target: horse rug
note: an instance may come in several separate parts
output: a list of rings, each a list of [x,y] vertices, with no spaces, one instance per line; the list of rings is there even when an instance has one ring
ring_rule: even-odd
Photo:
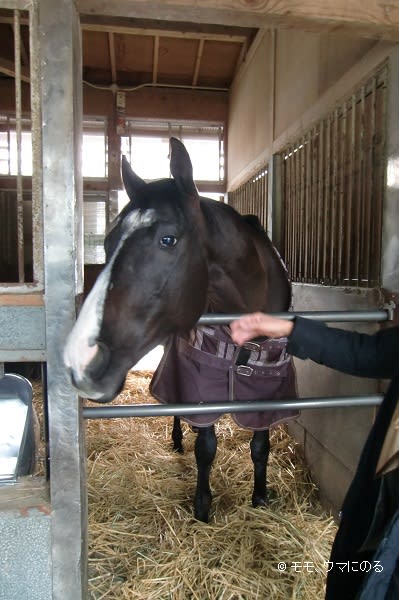
[[[250,342],[243,347],[248,349],[246,364],[237,364],[241,349],[232,342],[229,328],[224,326],[200,326],[185,334],[175,334],[169,340],[162,359],[151,381],[150,392],[160,402],[166,404],[198,403],[209,404],[217,402],[240,401],[273,400],[297,398],[295,372],[292,359],[286,352],[287,338],[267,339],[261,342]],[[277,410],[273,411],[242,412],[232,413],[232,417],[240,427],[253,430],[265,430],[271,426],[298,417],[299,410]],[[192,426],[205,427],[212,425],[220,418],[221,413],[213,414],[200,413],[181,417]]]

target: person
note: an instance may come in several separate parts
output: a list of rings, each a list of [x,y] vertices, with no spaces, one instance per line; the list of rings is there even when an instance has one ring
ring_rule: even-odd
[[[230,326],[232,339],[238,346],[260,336],[274,338],[287,337],[287,352],[301,359],[308,359],[351,375],[391,380],[361,454],[357,469],[344,500],[339,525],[332,548],[328,567],[325,600],[398,600],[399,596],[399,363],[399,327],[395,326],[383,329],[372,335],[330,327],[321,322],[301,317],[288,320],[261,313],[252,313],[233,321]]]

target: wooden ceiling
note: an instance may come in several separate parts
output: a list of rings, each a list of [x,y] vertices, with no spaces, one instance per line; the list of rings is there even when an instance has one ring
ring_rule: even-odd
[[[81,16],[82,33],[83,79],[88,84],[103,87],[134,88],[148,85],[228,90],[236,72],[243,61],[256,34],[257,29],[217,25],[159,21],[130,18]],[[13,16],[12,11],[0,12],[0,77],[14,77],[14,55]],[[27,14],[21,14],[21,55],[22,79],[29,82],[29,35]]]
[[[229,27],[132,19],[87,17],[83,15],[81,19],[83,52],[83,80],[91,84],[108,86],[114,84],[123,87],[136,87],[145,85],[180,86],[197,88],[228,89],[238,68],[243,61],[256,32],[254,28]]]
[[[339,32],[362,37],[399,41],[399,12],[396,2],[382,3],[378,0],[337,0],[326,2],[313,0],[268,2],[264,0],[145,0],[75,0],[81,16],[83,49],[83,80],[90,84],[100,86],[136,87],[145,85],[172,86],[186,86],[196,88],[229,89],[235,74],[244,60],[258,28],[290,28],[328,33]],[[14,77],[13,10],[1,9],[0,14],[0,77]],[[29,45],[27,12],[22,12],[22,41],[21,48],[22,80],[29,81]],[[15,5],[26,6],[26,0],[14,0]]]

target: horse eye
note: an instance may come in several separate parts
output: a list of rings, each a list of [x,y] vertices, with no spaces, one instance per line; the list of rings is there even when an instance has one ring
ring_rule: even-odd
[[[161,238],[159,243],[161,247],[170,248],[174,247],[177,243],[177,241],[178,241],[176,237],[172,235],[166,235]]]

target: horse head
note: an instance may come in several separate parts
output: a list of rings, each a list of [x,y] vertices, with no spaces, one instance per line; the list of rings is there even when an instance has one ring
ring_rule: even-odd
[[[207,298],[208,272],[203,218],[200,207],[200,199],[194,182],[191,160],[183,144],[172,137],[170,163],[173,178],[147,183],[135,174],[124,157],[122,164],[122,177],[130,201],[114,222],[105,239],[106,264],[85,301],[65,346],[64,361],[72,380],[80,395],[101,402],[111,401],[122,389],[128,370],[155,346],[163,342],[173,332],[190,329],[205,309]]]

